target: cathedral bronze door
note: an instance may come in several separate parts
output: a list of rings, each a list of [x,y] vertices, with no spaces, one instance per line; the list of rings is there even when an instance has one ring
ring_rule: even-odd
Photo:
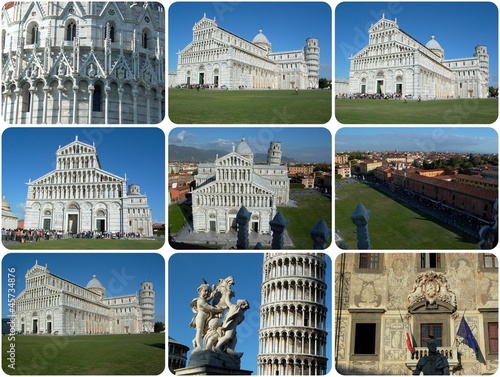
[[[37,334],[38,332],[38,321],[37,319],[33,319],[32,326],[32,332],[33,334]]]
[[[381,94],[383,93],[383,89],[384,81],[382,80],[377,80],[377,94]]]
[[[96,222],[96,230],[101,232],[105,232],[106,230],[105,223],[105,219],[97,219]]]
[[[219,76],[214,76],[214,86],[217,87],[218,87],[219,81]]]
[[[47,322],[47,333],[51,334],[52,332],[52,322]]]
[[[209,223],[209,227],[210,231],[216,231],[216,221],[214,220],[210,220]]]
[[[204,73],[199,73],[199,85],[203,85],[204,83]]]
[[[68,217],[68,223],[67,232],[71,234],[76,234],[78,231],[78,215],[76,214],[69,214]]]
[[[47,219],[43,219],[43,229],[45,230],[49,230],[51,229],[50,224],[51,226],[51,220],[46,218]]]
[[[396,84],[396,92],[397,94],[401,94],[402,92],[402,84]]]

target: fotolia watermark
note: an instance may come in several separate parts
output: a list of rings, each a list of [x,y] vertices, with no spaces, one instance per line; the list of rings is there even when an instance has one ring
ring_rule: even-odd
[[[353,38],[352,43],[344,42],[338,43],[340,49],[345,58],[348,59],[362,48],[369,44],[368,31],[373,24],[375,22],[379,21],[383,16],[387,19],[393,19],[405,9],[401,2],[395,2],[393,3],[387,3],[387,8],[376,11],[378,10],[372,10],[368,13],[372,16],[372,20],[365,24],[364,28],[357,26],[353,26]]]

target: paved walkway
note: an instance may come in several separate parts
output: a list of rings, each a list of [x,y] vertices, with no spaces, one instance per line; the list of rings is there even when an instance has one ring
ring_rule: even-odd
[[[236,248],[237,238],[237,233],[233,228],[227,233],[217,233],[213,231],[207,232],[194,233],[189,225],[185,225],[178,233],[173,236],[174,242],[181,242],[191,244],[214,245],[222,245],[222,249]],[[264,248],[271,248],[272,236],[268,234],[266,235],[256,233],[252,231],[249,235],[249,239],[250,249],[252,249],[259,241]],[[285,248],[295,247],[287,231],[285,230],[284,238]]]

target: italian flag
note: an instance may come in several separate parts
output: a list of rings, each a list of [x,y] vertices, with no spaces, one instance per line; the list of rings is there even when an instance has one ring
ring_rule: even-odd
[[[400,313],[399,312],[401,320],[403,324],[405,332],[406,342],[407,347],[410,352],[413,352],[414,348],[412,340],[412,337]]]

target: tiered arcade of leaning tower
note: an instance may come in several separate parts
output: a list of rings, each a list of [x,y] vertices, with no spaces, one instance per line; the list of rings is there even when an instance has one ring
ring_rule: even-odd
[[[154,332],[154,319],[155,297],[155,293],[153,289],[153,282],[144,282],[141,284],[140,299],[140,304],[142,311],[142,315],[143,331],[150,333]]]
[[[325,272],[326,268],[325,255],[320,253],[266,253],[264,257],[260,314],[261,320],[259,334],[258,375],[325,375],[327,362],[326,349],[327,336],[326,325],[327,310],[325,303],[327,286],[325,282]]]

